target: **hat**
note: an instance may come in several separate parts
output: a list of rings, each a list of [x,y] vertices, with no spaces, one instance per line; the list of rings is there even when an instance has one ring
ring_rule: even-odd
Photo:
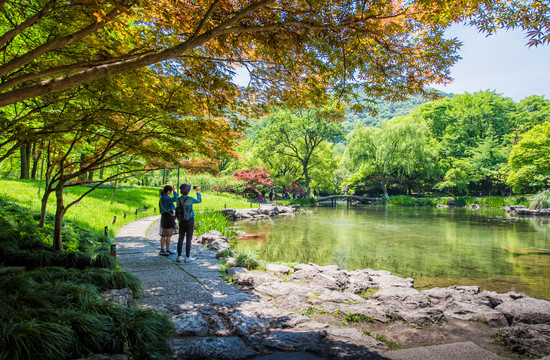
[[[183,195],[187,195],[190,191],[191,189],[191,185],[187,184],[183,184],[180,186],[180,190]]]

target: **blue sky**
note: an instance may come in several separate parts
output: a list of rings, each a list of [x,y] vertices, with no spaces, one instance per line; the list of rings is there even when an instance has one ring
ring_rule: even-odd
[[[530,95],[543,95],[550,100],[550,46],[546,45],[535,48],[526,46],[527,41],[521,31],[500,31],[495,35],[486,37],[474,28],[462,26],[453,26],[447,32],[447,37],[456,37],[464,43],[459,53],[462,58],[451,70],[451,75],[454,79],[452,84],[445,86],[433,86],[441,91],[456,93],[473,92],[481,90],[492,90],[518,101]]]

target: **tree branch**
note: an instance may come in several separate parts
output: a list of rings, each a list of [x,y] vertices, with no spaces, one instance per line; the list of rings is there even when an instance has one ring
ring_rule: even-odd
[[[54,40],[44,44],[31,51],[30,51],[19,57],[13,59],[6,64],[0,67],[0,76],[3,76],[19,68],[28,64],[47,52],[70,44],[80,40],[84,38],[103,27],[113,20],[120,12],[119,9],[114,9],[105,16],[105,20],[95,22],[76,32],[71,34]]]
[[[215,9],[219,4],[222,0],[215,0],[210,7],[205,15],[201,20],[201,21],[195,31],[191,37],[192,38],[193,38],[197,37],[202,30]]]
[[[0,84],[0,92],[10,88],[28,81],[42,78],[48,76],[63,72],[83,71],[95,66],[105,65],[136,58],[154,52],[154,50],[150,50],[142,53],[127,55],[106,60],[98,60],[79,63],[52,68],[47,70],[28,73],[6,81]]]
[[[0,95],[0,107],[14,103],[19,101],[52,93],[95,80],[120,73],[130,71],[155,63],[181,55],[194,48],[201,46],[210,40],[222,34],[225,28],[234,24],[242,19],[247,15],[276,0],[262,0],[252,4],[239,12],[233,17],[223,22],[215,28],[204,33],[191,40],[184,42],[159,52],[142,56],[137,58],[99,66],[80,72],[66,76],[42,81],[37,83],[9,91]]]
[[[57,0],[50,0],[41,10],[31,17],[13,29],[8,31],[0,37],[0,47],[3,46],[14,38],[30,26],[34,24],[38,19],[42,18],[43,15],[52,8],[56,1]],[[0,7],[3,6],[4,1],[0,2]]]

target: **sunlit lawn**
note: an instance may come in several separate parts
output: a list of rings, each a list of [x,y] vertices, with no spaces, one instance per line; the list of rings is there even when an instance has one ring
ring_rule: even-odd
[[[159,188],[147,187],[123,187],[116,190],[113,203],[110,204],[113,189],[97,189],[87,196],[78,204],[70,208],[64,218],[73,221],[80,225],[98,232],[103,232],[104,228],[112,222],[114,215],[118,216],[115,224],[109,228],[112,236],[123,225],[139,218],[158,214]],[[38,181],[28,180],[0,180],[0,197],[34,211],[39,211],[41,204],[41,198],[38,194]],[[203,203],[194,206],[197,211],[206,210],[221,209],[225,207],[232,208],[247,208],[251,205],[247,200],[233,195],[223,195],[215,193],[203,192]],[[68,204],[90,188],[82,186],[77,186],[64,189],[64,203]],[[55,194],[50,194],[47,210],[49,214],[54,214],[56,202]],[[146,207],[150,210],[135,214],[136,209],[142,209]],[[127,213],[127,218],[123,218],[123,213]],[[190,196],[195,196],[193,189]],[[156,213],[153,208],[157,208]]]

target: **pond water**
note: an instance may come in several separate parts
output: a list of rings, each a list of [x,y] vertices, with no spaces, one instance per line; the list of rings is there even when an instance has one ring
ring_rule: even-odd
[[[238,251],[255,251],[261,259],[273,262],[304,263],[311,262],[321,265],[337,264],[344,269],[352,270],[366,268],[377,270],[387,270],[398,276],[414,278],[417,289],[455,285],[478,285],[483,289],[504,292],[514,290],[539,298],[550,299],[550,221],[546,219],[527,218],[521,219],[508,217],[502,209],[482,209],[477,211],[465,209],[427,208],[413,208],[394,206],[376,206],[354,207],[337,206],[333,208],[315,208],[312,214],[308,214],[238,223],[238,229],[258,236],[252,239],[237,239],[231,247]]]

